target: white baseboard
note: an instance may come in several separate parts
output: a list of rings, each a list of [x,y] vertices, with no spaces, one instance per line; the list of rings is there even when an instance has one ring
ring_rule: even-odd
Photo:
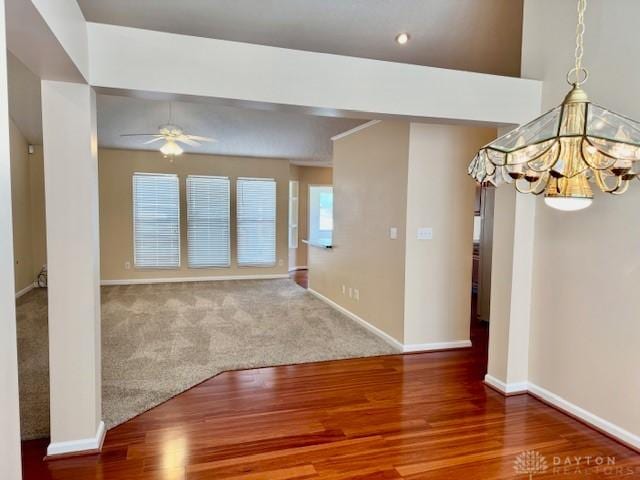
[[[308,291],[316,297],[329,305],[333,308],[342,313],[379,337],[397,349],[404,353],[425,351],[442,350],[469,347],[471,346],[471,340],[462,340],[447,342],[442,342],[422,344],[404,344],[380,329],[372,325],[368,322],[352,312],[309,287]]]
[[[506,395],[517,393],[527,393],[579,420],[591,426],[597,430],[625,444],[640,452],[640,436],[632,433],[627,430],[604,419],[574,404],[554,393],[530,382],[505,383],[493,376],[487,374],[484,380],[486,384]]]
[[[77,453],[91,451],[100,451],[104,441],[106,430],[104,422],[100,421],[95,437],[77,440],[50,443],[47,449],[47,456],[52,456],[73,453]]]
[[[590,425],[600,431],[607,434],[623,443],[628,445],[638,451],[640,451],[640,436],[632,433],[627,430],[600,417],[539,386],[530,382],[529,381],[528,386],[529,393],[547,403],[554,406],[570,415],[575,417]]]
[[[489,385],[495,389],[506,395],[510,395],[516,393],[526,393],[528,389],[528,382],[520,382],[506,383],[500,380],[493,376],[486,374],[484,379],[485,383]]]
[[[462,348],[467,348],[472,346],[471,340],[458,340],[454,341],[442,342],[419,344],[403,344],[403,352],[407,353],[412,352],[430,351],[439,350],[444,350]]]
[[[308,267],[306,266],[296,266],[289,268],[289,272],[291,272],[301,270],[308,270]]]
[[[394,347],[403,352],[403,344],[388,334],[376,327],[372,325],[360,317],[321,294],[309,287],[308,292],[329,305],[346,316],[355,321],[365,328],[373,333]]]
[[[29,292],[35,288],[35,283],[33,283],[15,293],[15,297],[16,299],[19,298]]]
[[[278,279],[282,279],[289,278],[288,274],[260,274],[258,275],[239,275],[217,276],[180,277],[157,278],[143,279],[124,279],[102,280],[100,284],[104,286],[123,285],[147,284],[168,283],[193,282],[215,281],[238,280],[255,280]]]

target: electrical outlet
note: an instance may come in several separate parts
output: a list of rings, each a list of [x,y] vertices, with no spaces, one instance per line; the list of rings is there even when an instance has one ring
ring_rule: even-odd
[[[354,289],[354,299],[357,301],[359,301],[359,289]]]
[[[432,240],[433,238],[433,231],[431,227],[420,227],[422,228],[418,228],[417,235],[417,239],[420,240]]]
[[[394,240],[398,238],[398,228],[396,227],[390,227],[389,231],[389,235],[390,239]]]
[[[131,268],[131,263],[128,261],[127,260],[124,264],[125,269],[128,270]]]
[[[353,298],[353,291],[352,287],[349,287],[348,290],[348,294],[349,298]]]

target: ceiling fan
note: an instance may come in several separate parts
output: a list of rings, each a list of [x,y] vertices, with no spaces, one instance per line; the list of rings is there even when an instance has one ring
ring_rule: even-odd
[[[185,150],[178,144],[181,143],[192,146],[199,146],[201,142],[215,142],[213,138],[188,134],[179,126],[171,123],[171,103],[169,109],[169,123],[158,126],[158,133],[140,134],[123,134],[122,137],[152,137],[142,144],[145,145],[160,141],[165,141],[159,151],[166,157],[180,155]]]

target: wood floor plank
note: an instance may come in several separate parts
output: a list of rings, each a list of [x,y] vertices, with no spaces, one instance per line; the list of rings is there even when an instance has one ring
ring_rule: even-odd
[[[31,480],[65,480],[88,479],[115,480],[198,480],[202,479],[271,480],[349,480],[492,479],[525,478],[513,469],[515,459],[522,451],[534,449],[544,455],[551,467],[542,478],[584,478],[584,472],[576,473],[553,465],[554,458],[613,457],[619,471],[588,471],[588,478],[640,478],[640,455],[526,394],[506,398],[481,383],[486,369],[487,327],[475,322],[472,333],[474,348],[454,351],[388,356],[230,372],[226,372],[109,431],[100,455],[42,462],[47,441],[23,442],[24,479]]]

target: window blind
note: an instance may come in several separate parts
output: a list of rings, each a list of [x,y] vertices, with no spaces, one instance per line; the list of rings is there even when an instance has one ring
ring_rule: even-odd
[[[179,184],[177,175],[167,174],[133,173],[133,212],[134,234],[134,265],[139,268],[176,268],[180,266],[180,239]]]
[[[187,195],[188,251],[188,262],[190,267],[198,268],[207,267],[230,267],[230,185],[228,177],[204,176],[188,176],[186,180]]]
[[[274,266],[276,262],[276,183],[274,179],[260,178],[239,178],[237,182],[237,226],[238,266]]]

